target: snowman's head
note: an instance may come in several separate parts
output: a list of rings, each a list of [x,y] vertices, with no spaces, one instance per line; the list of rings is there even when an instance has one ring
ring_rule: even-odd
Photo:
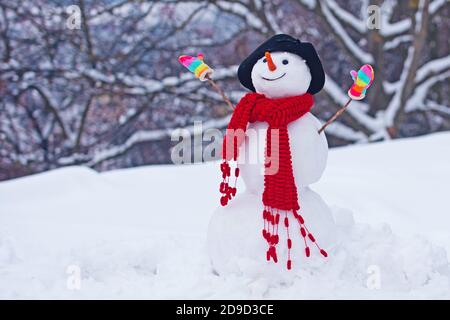
[[[254,87],[257,93],[263,94],[267,97],[272,98],[280,98],[301,95],[305,94],[310,86],[312,77],[308,66],[303,58],[297,55],[287,52],[278,52],[270,53],[267,51],[264,56],[257,61],[253,67],[251,73],[251,79]]]
[[[311,43],[301,41],[285,34],[277,34],[264,42],[251,53],[247,58],[243,60],[238,69],[238,78],[242,85],[252,91],[263,94],[270,98],[277,98],[293,96],[308,93],[313,95],[319,92],[323,88],[325,80],[325,74],[319,57],[314,47]]]

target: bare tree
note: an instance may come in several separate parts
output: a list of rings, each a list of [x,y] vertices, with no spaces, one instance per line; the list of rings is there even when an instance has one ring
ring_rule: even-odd
[[[347,114],[327,130],[331,138],[342,143],[369,141],[426,133],[450,127],[449,89],[450,59],[448,44],[449,20],[449,2],[444,0],[396,1],[392,0],[356,1],[326,0],[289,0],[175,1],[105,0],[99,1],[77,0],[78,13],[68,13],[60,1],[26,1],[0,0],[0,179],[8,178],[67,165],[83,164],[102,169],[168,161],[170,145],[168,137],[173,129],[183,127],[190,130],[194,118],[206,121],[204,127],[225,127],[230,115],[220,96],[183,69],[176,61],[178,54],[204,52],[209,64],[216,69],[215,76],[236,103],[244,91],[236,81],[236,66],[259,42],[274,34],[282,32],[291,34],[314,43],[323,59],[328,74],[325,89],[317,100],[316,114],[325,119],[346,101],[346,89],[352,83],[346,72],[365,63],[373,63],[376,73],[376,81],[365,101],[352,103]],[[370,4],[380,8],[381,29],[370,29],[367,25]],[[79,18],[79,28],[68,28],[68,18]],[[417,116],[421,119],[416,127]]]
[[[387,1],[380,0],[363,2],[362,14],[355,15],[346,10],[334,0],[320,1],[303,1],[299,3],[316,14],[335,38],[340,47],[356,66],[365,63],[372,63],[375,68],[377,81],[371,89],[367,105],[350,109],[349,115],[361,125],[361,129],[369,140],[401,136],[400,130],[405,122],[405,118],[408,113],[420,110],[432,111],[427,105],[428,92],[436,85],[447,80],[450,75],[450,56],[447,50],[446,56],[434,57],[430,54],[429,46],[441,45],[441,43],[433,43],[429,37],[429,30],[441,22],[442,18],[449,9],[449,2],[439,0],[432,1],[426,0],[410,1],[405,8],[405,2]],[[375,5],[380,9],[381,28],[370,30],[367,26],[367,13],[363,10]],[[337,87],[329,74],[326,91],[336,102],[340,102],[342,93],[335,92]],[[448,98],[442,102],[448,104]]]

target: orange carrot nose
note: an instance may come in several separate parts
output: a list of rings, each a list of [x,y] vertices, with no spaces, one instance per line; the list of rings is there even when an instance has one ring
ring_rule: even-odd
[[[266,51],[265,53],[265,57],[267,61],[269,70],[271,71],[275,71],[276,69],[276,65],[274,63],[270,54],[270,52]]]

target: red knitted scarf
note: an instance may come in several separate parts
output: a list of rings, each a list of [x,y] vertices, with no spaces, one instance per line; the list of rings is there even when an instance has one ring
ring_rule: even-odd
[[[266,98],[263,94],[249,93],[241,99],[236,107],[231,118],[223,143],[223,161],[221,168],[223,181],[220,186],[221,198],[221,203],[224,207],[236,194],[236,181],[240,171],[237,165],[234,171],[235,178],[234,187],[230,186],[231,168],[228,161],[232,159],[237,160],[239,147],[244,141],[246,129],[249,123],[258,122],[268,122],[268,128],[266,138],[265,168],[263,202],[264,206],[263,215],[264,223],[263,236],[269,246],[266,255],[267,260],[273,259],[274,263],[278,261],[276,246],[279,242],[278,227],[280,216],[284,211],[284,223],[286,230],[288,253],[287,268],[291,270],[292,262],[290,256],[290,250],[292,246],[292,241],[289,234],[289,218],[287,214],[291,212],[300,225],[300,233],[304,240],[306,257],[310,257],[310,250],[307,241],[313,242],[323,256],[327,256],[326,251],[320,248],[306,226],[303,217],[298,213],[300,209],[296,185],[294,180],[287,124],[298,119],[311,110],[313,103],[313,96],[309,94],[285,98],[273,99]]]

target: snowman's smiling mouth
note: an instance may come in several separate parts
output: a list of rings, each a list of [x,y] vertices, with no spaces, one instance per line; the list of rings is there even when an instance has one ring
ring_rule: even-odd
[[[279,79],[285,76],[287,74],[285,73],[280,76],[276,78],[267,78],[263,77],[261,78],[267,81],[274,81]]]

